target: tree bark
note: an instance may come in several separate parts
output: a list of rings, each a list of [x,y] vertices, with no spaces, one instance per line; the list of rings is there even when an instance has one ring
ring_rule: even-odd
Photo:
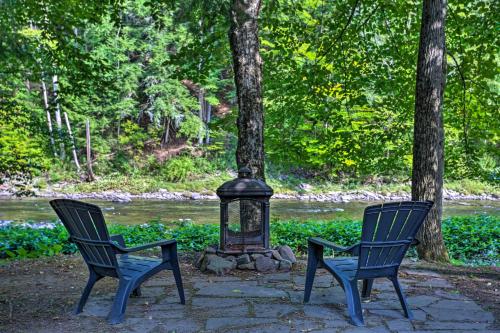
[[[432,261],[449,261],[448,255],[443,241],[441,229],[442,205],[442,195],[444,164],[444,133],[442,109],[443,105],[443,98],[446,80],[446,45],[445,40],[446,0],[423,0],[423,6],[416,83],[416,93],[414,123],[413,163],[412,186],[412,200],[433,200],[434,204],[417,236],[420,241],[417,251],[420,258]]]
[[[76,146],[73,134],[72,133],[71,127],[68,116],[66,112],[62,113],[64,114],[65,121],[70,139],[72,144],[72,151],[74,162],[78,172],[80,172],[81,168],[79,163],[77,154],[76,150]]]
[[[203,90],[202,91],[201,86],[198,95],[199,109],[198,113],[200,121],[204,124],[204,120],[205,102]],[[199,130],[198,139],[198,145],[202,146],[203,142],[204,129],[202,126]]]
[[[60,156],[61,160],[65,160],[65,147],[62,132],[62,123],[58,93],[58,77],[57,75],[53,75],[52,79],[53,87],[53,95],[55,107],[55,113],[56,123],[60,139]]]
[[[210,144],[210,137],[209,124],[211,120],[211,109],[212,107],[210,103],[208,102],[205,103],[206,110],[206,114],[205,123],[206,123],[205,128],[205,144],[208,145]]]
[[[52,122],[51,117],[49,104],[48,99],[48,95],[47,88],[45,82],[42,77],[41,85],[44,104],[44,108],[46,112],[47,122],[48,127],[51,146],[54,155],[57,159],[57,152],[54,139],[53,132]]]
[[[264,142],[263,133],[264,123],[262,93],[262,59],[259,52],[258,17],[261,6],[261,0],[233,0],[230,10],[230,17],[231,23],[229,31],[229,38],[232,55],[239,113],[237,121],[238,133],[238,142],[236,156],[238,168],[246,166],[252,170],[253,177],[264,179]]]
[[[95,179],[92,168],[91,149],[90,125],[90,123],[88,119],[86,121],[86,148],[87,168],[87,180],[90,181],[94,181]]]

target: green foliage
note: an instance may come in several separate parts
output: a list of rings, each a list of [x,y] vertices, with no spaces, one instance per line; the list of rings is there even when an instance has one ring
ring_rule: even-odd
[[[214,171],[214,166],[206,159],[201,157],[195,158],[188,156],[179,156],[181,157],[176,157],[169,160],[161,166],[160,171],[160,175],[163,180],[171,182],[184,182],[189,179],[194,177],[196,175],[202,175],[210,173]]]
[[[491,264],[496,265],[500,259],[500,217],[481,215],[479,216],[455,217],[448,218],[443,221],[443,236],[451,259],[472,264]],[[132,246],[154,241],[173,238],[177,240],[179,249],[183,251],[199,251],[210,245],[217,244],[219,239],[219,226],[214,224],[197,225],[189,221],[175,222],[167,225],[154,221],[147,224],[130,226],[120,225],[112,225],[108,227],[111,234],[122,234],[127,245]],[[77,250],[74,245],[68,242],[68,235],[62,224],[56,224],[53,228],[44,227],[36,228],[29,228],[22,226],[9,226],[0,228],[0,258],[18,258],[46,256],[61,253],[73,253]],[[275,245],[286,244],[296,251],[303,254],[307,253],[307,238],[317,236],[324,238],[343,246],[354,244],[359,241],[361,230],[361,221],[313,221],[301,222],[292,220],[288,221],[271,221],[271,243]]]
[[[336,243],[342,246],[346,246],[350,244],[354,244],[359,241],[361,232],[361,223],[358,221],[335,221],[331,222],[321,221],[316,221],[303,222],[291,221],[282,222],[274,221],[271,225],[271,244],[286,244],[301,253],[307,253],[307,239],[310,237],[321,237]]]
[[[122,125],[123,134],[119,138],[119,143],[123,145],[130,145],[136,149],[141,149],[144,147],[144,143],[148,136],[140,126],[128,120],[126,120]]]
[[[165,163],[161,170],[161,175],[168,181],[184,181],[194,172],[195,166],[193,160],[186,156],[175,158]]]
[[[65,0],[54,2],[24,0],[0,2],[0,100],[0,174],[37,173],[48,168],[74,170],[70,157],[58,164],[51,162],[53,155],[39,86],[43,78],[53,96],[49,78],[59,75],[59,105],[70,116],[79,157],[84,156],[85,138],[84,121],[90,118],[94,169],[98,176],[164,173],[173,181],[189,179],[199,168],[186,161],[173,163],[177,167],[187,167],[185,171],[172,170],[148,158],[154,150],[197,144],[195,139],[206,136],[207,125],[200,119],[198,94],[201,87],[206,100],[214,106],[220,103],[226,104],[226,111],[217,110],[208,126],[211,142],[207,149],[212,169],[235,168],[235,109],[235,92],[227,30],[229,1],[152,1],[140,0],[75,2]],[[343,183],[350,178],[361,181],[377,177],[410,179],[416,60],[420,27],[421,1],[264,1],[259,22],[264,86],[266,161],[281,172]],[[448,73],[444,107],[446,176],[448,180],[468,178],[498,183],[500,159],[498,147],[500,122],[498,111],[499,75],[497,0],[458,0],[448,5],[447,31]],[[63,125],[61,133],[55,132],[56,147],[64,142],[69,157],[71,143]],[[54,122],[55,101],[49,97],[50,113]]]
[[[68,233],[61,224],[57,224],[54,228],[48,227],[42,227],[34,229],[25,227],[11,226],[0,228],[0,258],[33,258],[41,256],[49,256],[61,253],[73,253],[77,250],[75,245],[68,242]]]
[[[42,133],[39,126],[34,116],[40,113],[40,109],[33,105],[33,95],[29,92],[25,92],[17,93],[13,87],[0,83],[0,174],[7,174],[13,176],[17,174],[22,174],[29,175],[36,174],[47,169],[49,165],[49,159],[43,148],[47,146],[43,141]]]
[[[480,263],[493,263],[498,261],[500,257],[500,218],[492,216],[482,215],[467,217],[454,217],[443,220],[442,227],[444,240],[451,258],[465,262],[471,260]]]

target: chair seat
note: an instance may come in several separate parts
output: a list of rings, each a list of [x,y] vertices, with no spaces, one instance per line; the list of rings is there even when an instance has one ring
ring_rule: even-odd
[[[118,259],[118,265],[121,273],[125,278],[130,279],[135,278],[144,274],[158,266],[163,262],[159,259],[139,256],[129,255],[121,255]]]
[[[339,257],[332,259],[325,259],[324,264],[329,268],[337,273],[339,276],[347,278],[348,280],[352,280],[355,276],[358,270],[358,257]]]

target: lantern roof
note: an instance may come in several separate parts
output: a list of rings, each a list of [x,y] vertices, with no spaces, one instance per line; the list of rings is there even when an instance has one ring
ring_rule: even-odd
[[[238,172],[238,177],[232,180],[226,182],[219,187],[216,192],[220,198],[254,197],[265,197],[270,198],[273,194],[273,189],[266,184],[263,180],[252,178],[252,174],[251,170],[247,167],[241,167]]]

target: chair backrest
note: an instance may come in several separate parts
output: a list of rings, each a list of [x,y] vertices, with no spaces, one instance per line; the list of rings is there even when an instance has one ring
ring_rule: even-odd
[[[117,270],[118,266],[116,257],[105,222],[101,209],[95,205],[68,199],[57,199],[50,201],[50,204],[56,212],[58,216],[70,234],[70,238],[78,247],[87,264],[107,271],[112,273]]]
[[[404,202],[390,203],[370,206],[365,209],[363,223],[358,262],[358,277],[367,277],[378,275],[377,270],[381,274],[394,272],[400,264],[405,254],[433,204],[431,201],[408,201]]]

